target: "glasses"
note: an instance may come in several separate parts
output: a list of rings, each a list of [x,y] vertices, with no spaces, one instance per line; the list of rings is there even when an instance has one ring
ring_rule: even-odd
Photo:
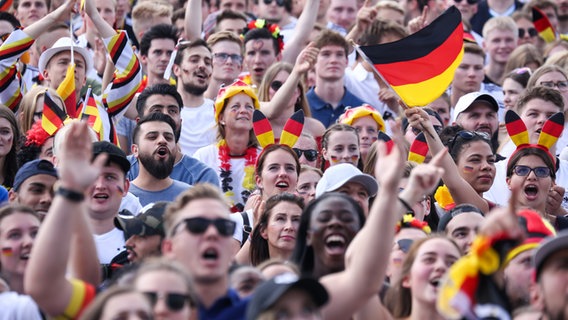
[[[271,81],[270,87],[275,91],[277,91],[282,87],[283,83],[284,82],[276,80],[272,82]]]
[[[479,1],[475,0],[467,0],[467,3],[471,5],[475,4]],[[454,0],[455,3],[460,3],[463,1],[461,0]]]
[[[230,58],[232,62],[236,63],[240,65],[243,61],[243,57],[241,55],[237,54],[219,53],[215,53],[214,55],[213,53],[214,60],[219,63],[224,63]]]
[[[525,32],[526,33],[532,38],[538,35],[538,33],[536,29],[534,28],[522,29],[524,28],[518,28],[518,34],[519,38],[523,38],[525,36]]]
[[[533,168],[526,166],[522,165],[518,165],[513,168],[513,172],[517,175],[520,176],[528,176],[532,170],[533,173],[534,171],[535,176],[539,178],[545,178],[550,176],[551,172],[549,168],[547,167],[537,167]]]
[[[186,301],[189,301],[189,296],[185,294],[176,293],[148,292],[143,292],[149,299],[152,306],[154,307],[159,299],[163,299],[170,310],[175,311],[179,311],[184,308]]]
[[[306,150],[297,148],[293,148],[294,151],[298,157],[299,158],[304,154],[307,160],[310,161],[314,161],[317,159],[318,151],[313,149],[308,149]]]
[[[556,82],[552,81],[544,81],[539,83],[541,84],[539,85],[549,88],[555,88],[555,87],[560,91],[564,91],[568,89],[568,81],[560,81]]]
[[[285,6],[284,5],[284,0],[275,0],[277,5],[281,7]],[[265,5],[269,5],[274,1],[272,0],[263,0],[263,1]]]
[[[454,148],[455,144],[460,137],[463,140],[469,141],[474,139],[475,137],[479,137],[484,140],[488,142],[490,142],[491,138],[488,133],[484,132],[477,132],[465,130],[462,130],[457,133],[450,141],[449,147],[450,153]]]
[[[182,220],[173,230],[177,230],[178,226],[183,223],[188,232],[195,234],[201,234],[205,232],[212,223],[220,235],[225,237],[232,236],[234,232],[236,227],[236,223],[232,220],[221,218],[214,219],[210,219],[199,217],[194,218],[190,218]]]

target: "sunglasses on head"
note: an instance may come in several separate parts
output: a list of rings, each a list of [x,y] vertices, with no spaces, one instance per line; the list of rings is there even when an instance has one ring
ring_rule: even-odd
[[[174,311],[178,311],[184,308],[186,302],[189,302],[189,296],[185,294],[176,293],[148,292],[143,292],[143,294],[147,296],[150,301],[152,306],[154,307],[159,299],[164,299],[165,303],[170,310]]]
[[[490,141],[491,139],[489,135],[487,133],[483,132],[477,132],[465,130],[462,130],[457,133],[450,141],[449,148],[449,150],[453,150],[456,143],[458,139],[465,140],[467,141],[472,140],[476,137],[480,137],[482,139],[486,141]]]
[[[538,167],[532,168],[528,166],[522,165],[516,165],[513,169],[513,171],[516,175],[521,176],[529,176],[531,171],[534,172],[535,176],[539,178],[544,178],[549,177],[551,173],[549,168],[547,167]]]
[[[304,154],[307,160],[310,161],[315,161],[317,158],[318,153],[317,150],[312,149],[308,149],[306,150],[297,148],[293,148],[294,151],[297,155],[299,159],[303,154]]]
[[[519,38],[523,38],[525,35],[525,33],[528,33],[529,37],[532,37],[530,38],[537,36],[538,34],[537,30],[534,28],[522,29],[524,28],[518,28],[518,34]]]
[[[284,6],[284,0],[275,0],[277,5],[281,7]],[[269,5],[274,1],[272,0],[263,0],[263,1],[265,5]]]
[[[225,237],[232,236],[234,232],[237,224],[233,221],[225,218],[210,219],[199,217],[194,218],[188,218],[183,220],[173,229],[176,230],[180,224],[185,224],[185,228],[192,234],[201,234],[205,232],[212,223],[220,235]]]

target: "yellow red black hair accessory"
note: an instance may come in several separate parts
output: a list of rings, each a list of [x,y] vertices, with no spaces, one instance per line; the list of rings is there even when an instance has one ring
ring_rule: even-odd
[[[303,110],[299,110],[292,115],[287,121],[282,131],[279,142],[281,144],[293,147],[301,134],[304,124],[304,114]],[[269,121],[261,111],[255,110],[253,114],[253,128],[259,143],[263,148],[275,143],[274,134],[272,127]]]
[[[244,38],[247,32],[254,29],[259,29],[264,28],[269,31],[273,38],[277,40],[280,53],[284,48],[284,44],[283,37],[281,34],[279,26],[276,24],[272,24],[267,22],[263,19],[251,20],[244,29],[240,37]]]
[[[243,93],[247,95],[252,98],[254,107],[255,109],[259,109],[260,105],[257,97],[252,88],[246,83],[241,80],[237,80],[230,85],[222,87],[220,88],[214,105],[215,107],[215,118],[216,122],[219,122],[219,115],[223,110],[226,100],[239,93]]]

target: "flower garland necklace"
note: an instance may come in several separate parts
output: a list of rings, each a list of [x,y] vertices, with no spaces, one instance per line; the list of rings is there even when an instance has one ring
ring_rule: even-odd
[[[249,196],[256,186],[254,178],[254,174],[257,157],[257,148],[253,146],[248,147],[244,156],[245,160],[244,173],[245,173],[242,185],[244,189],[241,193],[242,203],[235,203],[234,199],[235,195],[232,184],[233,179],[231,176],[232,173],[230,160],[231,158],[229,146],[227,144],[225,139],[222,139],[217,145],[219,150],[220,170],[221,185],[224,195],[230,202],[232,213],[243,212],[244,206]]]

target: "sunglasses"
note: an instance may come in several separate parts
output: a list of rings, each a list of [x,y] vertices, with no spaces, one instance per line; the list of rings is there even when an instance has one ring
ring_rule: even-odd
[[[284,0],[276,0],[276,4],[281,7],[284,6]],[[269,5],[274,1],[272,0],[263,0],[263,1],[265,5]]]
[[[478,3],[478,1],[476,0],[467,0],[466,2],[470,5],[472,5]],[[463,1],[461,0],[454,0],[455,3],[460,3]]]
[[[215,60],[219,63],[224,63],[230,58],[232,62],[241,65],[243,61],[243,57],[241,55],[237,54],[220,53],[216,53],[212,55],[214,59]]]
[[[276,80],[270,83],[270,87],[275,91],[277,91],[282,87],[283,83],[284,82]]]
[[[294,151],[297,155],[299,159],[303,154],[304,154],[307,160],[310,161],[314,161],[317,159],[318,151],[313,149],[308,149],[306,150],[297,148],[293,148]]]
[[[539,178],[545,178],[550,176],[551,172],[549,168],[547,167],[537,167],[533,168],[523,165],[516,165],[513,169],[513,171],[516,175],[521,176],[528,176],[532,170],[533,173],[534,171],[535,176]]]
[[[195,234],[201,234],[205,232],[211,224],[215,226],[216,229],[220,235],[225,237],[232,236],[234,232],[236,227],[236,223],[232,220],[221,218],[214,219],[210,219],[199,217],[194,218],[188,218],[181,221],[173,230],[177,230],[178,226],[183,223],[188,232]]]
[[[524,28],[518,28],[518,34],[519,38],[523,38],[525,35],[525,33],[528,33],[529,37],[532,37],[530,38],[537,36],[538,34],[537,30],[534,28],[522,29]]]
[[[165,302],[168,308],[173,311],[179,311],[185,307],[186,301],[189,302],[189,296],[185,294],[176,293],[148,292],[143,292],[149,299],[152,306],[154,307],[159,299],[164,299]]]
[[[450,151],[453,150],[458,139],[469,141],[474,139],[475,137],[479,137],[484,140],[490,142],[490,135],[484,132],[477,132],[465,130],[462,130],[457,133],[450,141],[449,148]]]

